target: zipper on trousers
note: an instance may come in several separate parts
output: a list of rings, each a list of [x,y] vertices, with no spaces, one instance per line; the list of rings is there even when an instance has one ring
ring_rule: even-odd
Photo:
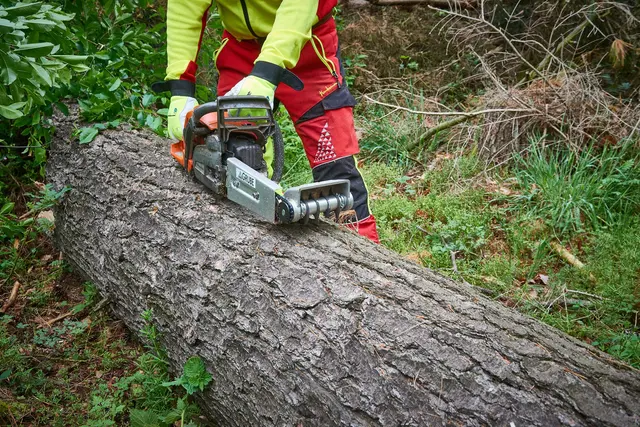
[[[335,64],[331,60],[326,57],[326,53],[323,46],[322,42],[318,36],[312,34],[311,43],[313,48],[316,54],[320,60],[325,66],[334,78],[335,78],[338,88],[342,88]],[[320,49],[316,46],[316,40],[319,45]]]
[[[247,5],[246,4],[246,0],[240,0],[246,25],[249,31],[256,39],[260,39],[260,38],[254,31],[250,23],[250,22]]]

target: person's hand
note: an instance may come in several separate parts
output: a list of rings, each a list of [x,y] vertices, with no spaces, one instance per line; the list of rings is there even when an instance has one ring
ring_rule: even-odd
[[[186,96],[172,96],[171,98],[168,115],[168,124],[167,128],[169,137],[175,140],[183,140],[183,131],[186,114],[195,108],[198,104],[197,100],[194,98]]]
[[[268,99],[271,109],[273,109],[275,92],[276,86],[268,81],[256,76],[249,75],[237,83],[225,96],[241,96],[246,95],[263,96]],[[264,112],[259,110],[245,109],[232,110],[228,113],[232,116],[241,116],[264,115]]]

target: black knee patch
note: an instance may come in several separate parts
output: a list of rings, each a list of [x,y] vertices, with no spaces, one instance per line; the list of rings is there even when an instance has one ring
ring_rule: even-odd
[[[349,156],[316,166],[312,171],[315,182],[336,179],[348,179],[350,182],[350,189],[354,199],[353,209],[357,215],[357,220],[361,220],[367,218],[370,214],[368,206],[368,195],[363,178],[356,166],[355,159],[353,156]]]

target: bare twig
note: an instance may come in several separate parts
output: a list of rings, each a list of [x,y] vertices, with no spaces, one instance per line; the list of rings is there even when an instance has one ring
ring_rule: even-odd
[[[479,18],[448,10],[444,10],[433,6],[428,6],[428,8],[465,19],[488,26],[506,42],[512,50],[514,54],[534,72],[541,78],[546,80],[545,75],[535,66],[526,59],[515,46],[510,38],[506,34],[506,33],[492,23],[488,21],[482,16]]]
[[[590,297],[595,298],[600,300],[604,300],[604,298],[603,297],[598,295],[592,294],[585,292],[576,290],[566,289],[567,294],[568,293],[572,293]]]
[[[454,111],[445,112],[437,111],[421,111],[379,101],[373,99],[367,95],[364,95],[364,98],[372,103],[404,111],[414,114],[438,116],[464,116],[469,118],[488,113],[503,112],[530,112],[535,110],[528,108],[521,108],[487,109],[468,112]]]
[[[376,6],[408,5],[426,4],[436,6],[442,8],[446,7],[463,8],[474,8],[477,2],[473,0],[369,0],[370,3]]]
[[[103,298],[96,306],[92,308],[91,313],[94,313],[100,310],[109,303],[109,299],[107,298]]]
[[[425,132],[416,140],[411,142],[407,145],[407,149],[410,151],[414,149],[417,145],[437,134],[439,132],[450,128],[465,121],[469,120],[472,116],[465,115],[465,116],[458,117],[441,123],[429,129]]]
[[[41,325],[41,328],[48,327],[57,322],[73,315],[78,313],[71,311],[64,314],[60,315],[55,318],[48,321]]]
[[[19,281],[15,281],[11,292],[9,298],[5,304],[4,304],[0,310],[0,313],[4,314],[15,302],[17,299],[18,291],[21,285]]]

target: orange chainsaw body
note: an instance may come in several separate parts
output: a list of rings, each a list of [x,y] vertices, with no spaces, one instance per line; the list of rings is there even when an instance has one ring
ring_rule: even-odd
[[[191,172],[193,165],[192,159],[188,159],[188,165],[185,165],[185,160],[184,156],[185,148],[185,144],[183,140],[171,144],[170,151],[173,158],[181,165]],[[217,117],[217,113],[213,112],[203,116],[199,121],[206,126],[212,131],[216,130],[218,125]],[[184,126],[186,127],[193,114],[193,110],[188,112],[186,116]],[[204,144],[204,140],[200,137],[196,137],[195,142],[196,145]]]

